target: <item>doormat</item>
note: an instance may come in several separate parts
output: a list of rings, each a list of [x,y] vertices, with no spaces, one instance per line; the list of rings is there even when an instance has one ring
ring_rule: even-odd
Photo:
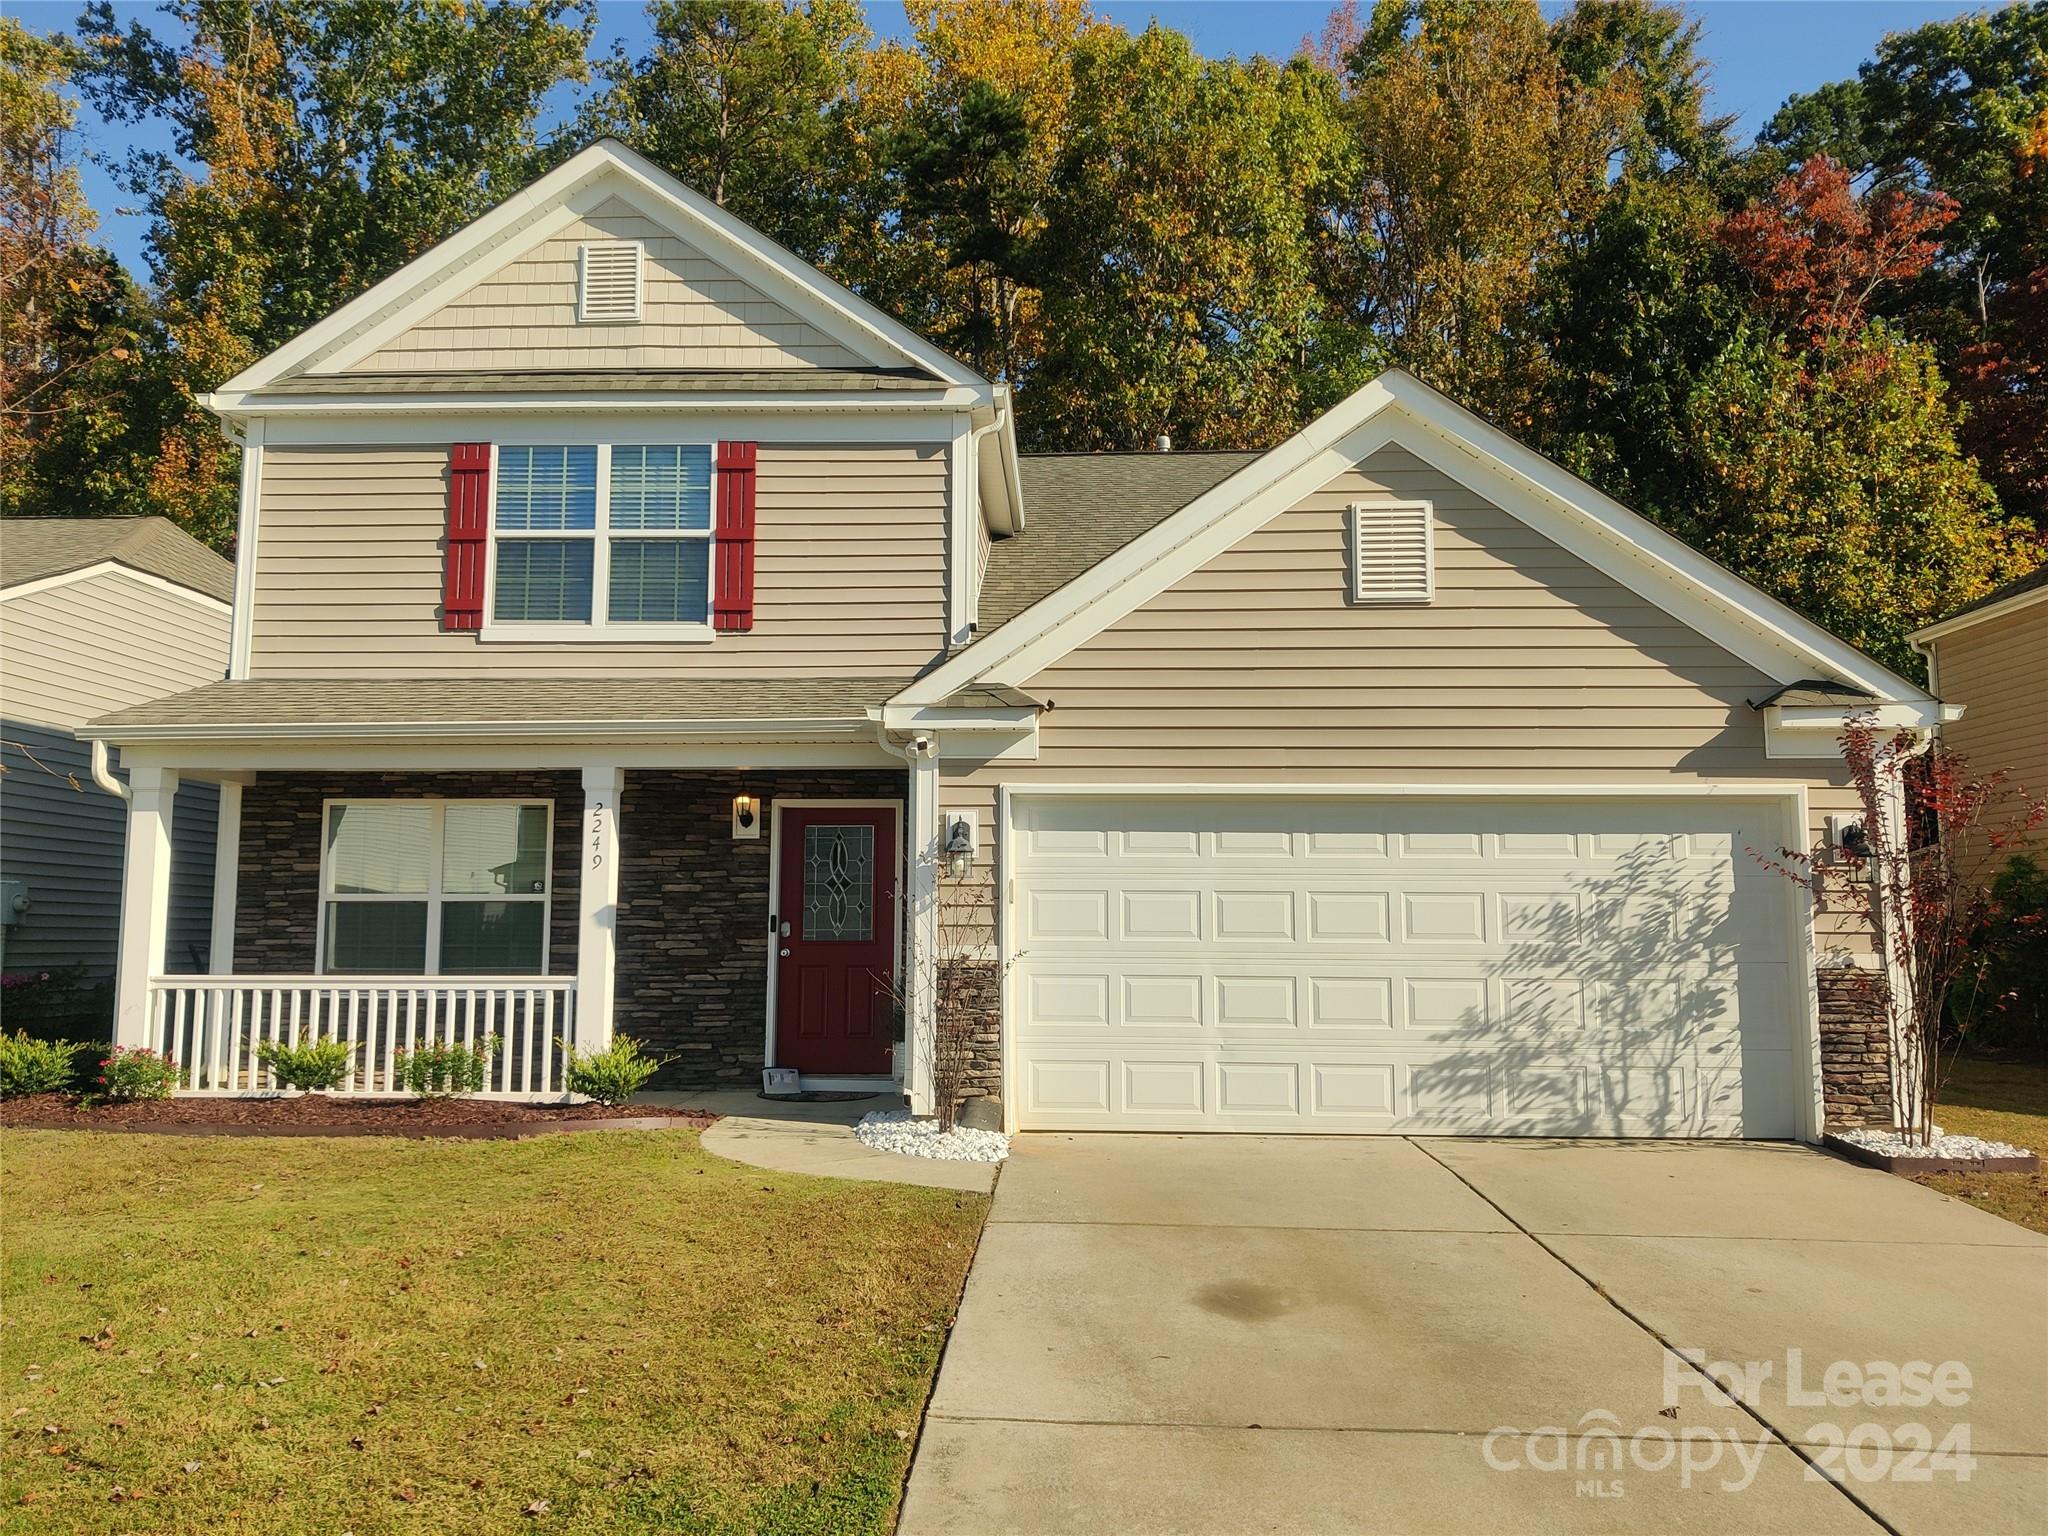
[[[874,1099],[880,1095],[872,1092],[811,1090],[792,1094],[781,1094],[757,1093],[758,1098],[771,1102],[794,1103],[823,1103],[852,1102]]]

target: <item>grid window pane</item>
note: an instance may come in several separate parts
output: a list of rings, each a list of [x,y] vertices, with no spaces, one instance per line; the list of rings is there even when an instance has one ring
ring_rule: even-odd
[[[444,974],[538,974],[542,963],[542,935],[547,903],[539,901],[449,901],[442,906],[439,971]]]
[[[547,863],[547,808],[540,804],[450,802],[444,813],[444,845],[442,859],[442,890],[450,894],[540,894],[546,891]]]
[[[327,830],[328,892],[335,894],[406,894],[427,892],[431,853],[432,809],[424,803],[398,801],[330,805]]]
[[[611,551],[608,617],[614,623],[705,623],[709,616],[709,543],[697,540],[667,539],[663,540],[613,540]]]
[[[328,973],[415,975],[424,973],[428,908],[427,902],[372,901],[327,903],[324,968]]]
[[[558,621],[589,622],[592,616],[594,541],[581,539],[535,541],[501,540],[497,547],[494,617],[500,621]]]
[[[711,526],[711,450],[705,445],[614,446],[611,455],[609,521],[614,530],[708,531]]]
[[[503,531],[565,531],[594,530],[596,523],[596,447],[590,446],[499,445],[495,503],[496,526]]]

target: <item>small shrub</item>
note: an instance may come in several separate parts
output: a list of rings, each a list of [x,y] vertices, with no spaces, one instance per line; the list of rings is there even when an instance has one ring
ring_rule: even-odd
[[[263,1042],[257,1048],[258,1060],[270,1069],[277,1081],[287,1088],[308,1091],[325,1091],[339,1086],[348,1075],[352,1065],[354,1052],[350,1044],[335,1038],[310,1039],[295,1046],[271,1040]]]
[[[664,1065],[675,1058],[656,1059],[646,1055],[641,1043],[630,1036],[617,1035],[604,1050],[586,1054],[576,1053],[563,1042],[569,1053],[566,1081],[570,1091],[607,1105],[625,1104]]]
[[[11,1036],[0,1035],[0,1099],[41,1093],[66,1091],[74,1085],[77,1054],[86,1047],[76,1042],[36,1040],[24,1028]]]
[[[396,1070],[400,1081],[408,1091],[423,1099],[454,1096],[479,1092],[486,1084],[490,1063],[500,1042],[494,1034],[473,1049],[451,1041],[433,1044],[397,1053]]]
[[[151,1049],[138,1047],[116,1047],[100,1064],[101,1072],[97,1079],[104,1098],[116,1102],[165,1099],[170,1096],[177,1079],[178,1069],[174,1060]]]
[[[2018,855],[2008,862],[1991,886],[1992,918],[1981,945],[1985,1011],[1971,1039],[1989,1045],[2037,1050],[2048,1045],[2048,869],[2028,855]]]

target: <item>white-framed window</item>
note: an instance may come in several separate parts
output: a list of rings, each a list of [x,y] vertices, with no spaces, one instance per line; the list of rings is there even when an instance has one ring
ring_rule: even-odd
[[[547,965],[553,808],[549,801],[448,799],[333,799],[323,802],[317,971],[321,974],[418,975],[427,976],[544,974]]]
[[[586,242],[579,249],[578,321],[586,323],[630,323],[642,320],[644,252],[642,244],[636,241]]]
[[[490,567],[483,639],[710,640],[713,454],[709,444],[531,444],[504,442],[494,448]]]
[[[1355,604],[1427,604],[1433,600],[1434,551],[1432,506],[1430,502],[1385,500],[1352,503],[1347,510],[1351,602]]]

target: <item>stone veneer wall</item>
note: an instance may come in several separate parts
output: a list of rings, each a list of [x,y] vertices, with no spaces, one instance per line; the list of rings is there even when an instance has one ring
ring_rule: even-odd
[[[1851,966],[1818,969],[1820,1048],[1825,1126],[1830,1129],[1872,1125],[1889,1126],[1893,1120],[1890,1035],[1884,1009],[1869,973]]]
[[[552,881],[549,920],[549,974],[572,975],[576,972],[581,782],[578,771],[504,772],[265,773],[244,789],[233,969],[246,974],[312,974],[316,969],[323,801],[327,799],[434,798],[542,799],[554,802]]]
[[[741,772],[628,771],[620,816],[621,857],[615,1031],[642,1039],[656,1055],[677,1057],[656,1079],[653,1087],[758,1087],[764,1056],[772,804],[777,799],[905,799],[907,784],[903,771],[850,769]],[[731,802],[741,792],[763,799],[763,836],[756,841],[731,837]]]

